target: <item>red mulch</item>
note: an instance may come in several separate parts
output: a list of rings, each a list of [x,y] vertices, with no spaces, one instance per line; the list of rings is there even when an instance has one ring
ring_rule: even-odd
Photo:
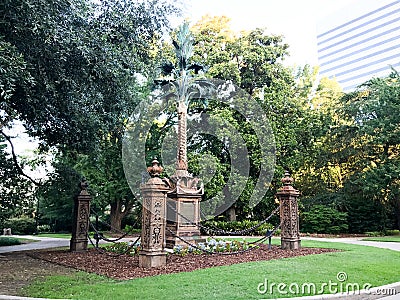
[[[115,256],[109,253],[101,253],[93,249],[83,252],[55,251],[50,251],[36,252],[34,256],[41,259],[69,267],[106,276],[115,279],[123,280],[135,278],[152,276],[165,274],[192,271],[199,269],[214,267],[254,261],[262,261],[315,254],[338,251],[334,249],[308,248],[302,248],[298,250],[282,250],[279,246],[274,246],[269,250],[266,245],[262,245],[259,249],[255,249],[244,253],[228,255],[216,255],[204,254],[200,255],[190,254],[183,256],[172,254],[168,254],[167,259],[167,265],[163,267],[147,269],[139,267],[139,261],[138,256],[131,256],[127,255]]]

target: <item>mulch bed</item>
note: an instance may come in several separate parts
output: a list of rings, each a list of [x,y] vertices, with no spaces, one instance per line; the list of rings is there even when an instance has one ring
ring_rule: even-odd
[[[183,256],[172,254],[168,254],[167,259],[167,265],[159,268],[152,268],[148,269],[139,267],[139,261],[138,256],[131,256],[127,255],[115,256],[109,253],[102,253],[94,249],[83,252],[55,251],[43,251],[34,253],[32,256],[43,260],[84,271],[106,276],[115,279],[122,280],[166,274],[190,271],[218,266],[222,266],[254,261],[263,261],[291,257],[339,251],[334,249],[310,248],[302,248],[298,250],[282,250],[279,246],[274,246],[269,250],[267,245],[261,245],[260,249],[255,249],[244,253],[228,255],[216,255],[204,254],[200,255],[190,254]]]

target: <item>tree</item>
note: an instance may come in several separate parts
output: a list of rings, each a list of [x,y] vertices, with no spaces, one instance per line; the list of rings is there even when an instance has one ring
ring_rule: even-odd
[[[306,118],[304,99],[300,99],[296,94],[296,82],[292,70],[283,66],[282,62],[287,54],[288,45],[284,43],[281,36],[267,35],[264,29],[257,29],[237,35],[232,32],[229,27],[229,20],[225,17],[206,17],[192,27],[196,41],[194,60],[207,66],[209,76],[225,80],[230,80],[244,90],[260,103],[269,121],[274,133],[276,144],[277,171],[272,184],[272,188],[257,208],[251,211],[248,202],[258,175],[261,157],[259,145],[252,129],[239,113],[234,113],[227,107],[211,105],[208,111],[227,119],[242,135],[249,152],[251,174],[247,181],[245,189],[234,206],[230,208],[230,215],[235,218],[236,213],[240,219],[250,216],[257,218],[265,217],[275,204],[274,199],[275,190],[278,186],[284,169],[297,170],[301,164],[300,156],[309,150],[312,139],[308,138],[311,126]],[[233,133],[225,132],[228,137],[234,140]]]
[[[45,183],[36,189],[35,195],[38,201],[37,210],[37,221],[39,225],[49,225],[51,230],[55,232],[62,231],[71,231],[73,219],[74,197],[80,192],[79,185],[82,175],[77,172],[69,162],[67,162],[65,157],[58,156],[53,159],[52,167],[55,169],[49,174],[47,174],[48,178]]]
[[[206,76],[224,80],[229,80],[236,84],[253,97],[263,107],[277,138],[278,174],[272,186],[277,187],[284,168],[295,169],[299,167],[299,158],[304,151],[310,149],[309,145],[313,141],[304,135],[310,134],[311,130],[303,131],[305,127],[309,126],[304,119],[305,110],[304,99],[299,100],[295,92],[296,82],[292,70],[283,66],[282,61],[287,53],[287,45],[282,42],[282,37],[266,35],[264,30],[258,29],[238,35],[233,34],[229,27],[229,20],[225,17],[213,17],[205,16],[202,21],[192,27],[195,38],[194,52],[192,61],[199,65],[204,65],[207,71]],[[229,215],[233,218],[262,217],[271,210],[274,205],[274,190],[270,191],[257,209],[250,210],[249,199],[260,171],[260,163],[263,159],[254,130],[242,115],[217,101],[209,101],[206,109],[194,106],[190,107],[189,113],[196,113],[204,116],[208,114],[220,130],[220,136],[225,136],[225,142],[221,142],[215,137],[205,134],[195,138],[188,144],[189,154],[189,169],[195,174],[202,171],[199,167],[199,155],[211,155],[218,158],[219,163],[215,165],[214,174],[206,186],[206,199],[217,193],[227,182],[232,174],[229,174],[231,157],[227,145],[239,138],[238,133],[244,139],[244,143],[248,150],[250,165],[250,176],[233,176],[231,179],[239,184],[244,181],[246,187],[240,194],[239,200],[230,209]],[[166,56],[171,57],[170,49],[166,47]],[[290,122],[283,122],[284,118],[290,118]],[[246,103],[247,99],[243,98],[242,105]],[[173,123],[166,123],[167,127]],[[231,191],[225,191],[228,195]]]
[[[96,152],[91,154],[79,154],[76,159],[69,161],[71,165],[90,182],[90,191],[93,196],[93,206],[95,206],[99,213],[109,211],[110,217],[110,223],[112,231],[117,231],[121,230],[122,219],[129,214],[134,207],[139,205],[130,189],[125,176],[121,154],[123,138],[125,128],[121,126],[120,131],[115,131],[103,137]]]
[[[207,76],[224,80],[231,80],[240,87],[240,72],[238,68],[238,62],[234,58],[231,50],[234,46],[237,38],[230,28],[230,19],[224,16],[217,17],[213,17],[206,15],[197,23],[192,26],[191,29],[195,37],[196,43],[194,49],[193,60],[202,63],[207,69]]]
[[[34,193],[33,184],[29,181],[23,178],[18,171],[14,167],[14,161],[6,151],[6,144],[4,138],[0,138],[0,174],[2,179],[2,183],[0,186],[0,225],[1,227],[5,220],[14,217],[19,217],[25,215],[31,215],[34,210]]]
[[[95,2],[80,0],[69,1],[49,0],[32,5],[28,0],[7,1],[2,2],[0,9],[2,16],[0,30],[1,46],[6,46],[6,50],[1,52],[3,61],[14,58],[4,72],[1,85],[9,85],[1,94],[2,126],[8,126],[15,119],[20,119],[30,134],[40,138],[43,145],[72,148],[81,151],[89,151],[95,148],[98,132],[106,132],[115,127],[113,112],[117,109],[121,110],[127,102],[134,101],[136,73],[146,73],[146,67],[153,57],[149,50],[155,39],[167,25],[166,15],[174,11],[172,6],[161,1],[145,1],[136,3],[124,0]]]
[[[348,207],[349,218],[356,221],[362,217],[371,219],[372,215],[378,220],[372,229],[365,224],[357,225],[352,231],[384,230],[388,227],[392,227],[394,212],[400,228],[399,199],[399,161],[400,139],[399,129],[400,119],[399,114],[393,113],[400,110],[400,78],[398,72],[393,70],[390,76],[383,78],[374,78],[364,83],[355,91],[346,95],[342,99],[343,104],[338,110],[338,114],[343,117],[344,122],[338,125],[332,132],[333,151],[331,160],[345,169],[343,191]],[[356,210],[359,205],[365,208],[370,207],[369,211],[363,211],[369,216],[356,214]]]
[[[116,151],[114,147],[119,148],[127,120],[142,96],[147,90],[147,86],[138,79],[144,76],[152,76],[155,57],[153,49],[158,39],[169,26],[167,16],[177,13],[178,9],[169,2],[161,0],[145,1],[109,0],[98,2],[82,0],[63,1],[59,0],[48,0],[32,3],[26,0],[4,1],[0,4],[0,12],[2,16],[0,31],[0,60],[8,63],[1,69],[0,92],[1,127],[11,127],[14,120],[20,120],[30,134],[41,140],[41,150],[57,147],[58,163],[63,165],[49,184],[56,186],[67,179],[77,178],[62,170],[79,166],[77,162],[86,161],[74,171],[98,181],[109,179],[110,174],[98,175],[92,166],[96,166],[97,161],[108,163],[104,158],[113,153],[114,166],[121,165],[121,152]],[[123,172],[113,172],[111,182],[92,182],[92,186],[101,186],[102,199],[113,192],[117,193],[124,179]],[[133,196],[126,200],[125,194],[121,194],[119,199],[110,198],[113,216],[112,220],[116,220],[113,226],[118,229],[121,217],[124,213],[122,201],[134,201]],[[53,202],[58,202],[55,193],[46,192]],[[125,191],[129,187],[125,181]],[[65,184],[73,186],[76,182]]]
[[[298,171],[297,178],[297,182],[301,187],[303,198],[311,198],[306,201],[313,201],[314,198],[319,203],[321,199],[321,195],[326,194],[326,199],[337,199],[336,197],[332,197],[328,194],[338,192],[343,186],[342,169],[339,165],[332,162],[330,158],[332,154],[330,128],[343,122],[336,112],[341,105],[340,100],[343,94],[342,90],[336,80],[325,78],[321,78],[316,88],[310,83],[314,80],[307,80],[309,84],[301,84],[309,87],[307,92],[300,92],[299,94],[306,98],[306,103],[308,115],[304,122],[313,125],[308,127],[311,131],[310,136],[312,139],[308,153],[302,159],[303,163]],[[299,78],[306,78],[310,76],[302,74]],[[310,72],[308,71],[304,69],[303,72]]]

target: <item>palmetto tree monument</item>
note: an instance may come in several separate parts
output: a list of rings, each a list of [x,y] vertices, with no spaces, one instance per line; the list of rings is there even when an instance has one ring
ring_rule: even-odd
[[[180,242],[184,239],[190,240],[199,235],[200,231],[196,225],[200,220],[199,211],[201,198],[203,194],[203,187],[199,179],[191,176],[188,172],[187,149],[187,111],[191,100],[201,101],[205,103],[205,95],[209,95],[213,89],[213,85],[206,80],[196,78],[198,73],[203,68],[196,64],[189,64],[193,53],[194,38],[190,32],[188,23],[184,23],[179,29],[177,33],[177,40],[172,42],[175,49],[176,59],[176,64],[169,62],[164,63],[161,68],[164,76],[172,76],[173,80],[169,83],[173,91],[171,92],[176,100],[178,120],[178,129],[176,167],[175,174],[170,177],[169,181],[171,189],[168,194],[167,209],[167,246],[172,246]]]
[[[187,153],[187,128],[186,117],[189,104],[191,100],[201,100],[205,105],[204,94],[209,95],[213,89],[213,85],[206,80],[198,78],[197,73],[204,68],[197,64],[190,64],[190,60],[193,54],[194,39],[189,29],[188,23],[184,23],[179,29],[177,33],[177,41],[173,40],[177,62],[174,64],[168,61],[161,66],[162,74],[174,78],[168,82],[172,85],[173,89],[170,95],[173,94],[176,100],[178,119],[178,146],[176,166],[176,175],[181,176],[188,176]]]

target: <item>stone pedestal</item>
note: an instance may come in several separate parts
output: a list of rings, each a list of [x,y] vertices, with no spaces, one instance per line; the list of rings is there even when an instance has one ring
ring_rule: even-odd
[[[146,268],[158,267],[166,265],[165,236],[165,228],[166,222],[165,218],[166,210],[166,194],[168,190],[168,186],[157,176],[162,172],[162,167],[158,166],[158,161],[153,159],[153,166],[147,169],[152,177],[147,182],[147,183],[141,186],[141,192],[143,197],[142,218],[142,225],[141,242],[142,248],[139,253],[139,266]]]
[[[298,199],[299,194],[300,195],[299,191],[293,188],[293,179],[287,171],[285,177],[281,180],[284,186],[278,190],[277,195],[280,201],[281,237],[281,249],[300,249],[301,243],[299,229]]]
[[[172,189],[168,194],[167,201],[167,221],[166,244],[168,248],[172,248],[176,245],[184,245],[186,241],[190,243],[198,242],[201,234],[198,225],[200,221],[200,203],[203,193],[203,188],[199,180],[188,175],[176,176],[171,177]]]
[[[141,250],[140,254],[139,255],[139,266],[145,268],[154,268],[161,267],[166,265],[166,257],[167,253],[164,251],[154,252],[156,251],[149,251],[151,252]]]
[[[74,209],[74,218],[72,232],[72,237],[70,241],[70,251],[83,251],[87,250],[88,242],[88,230],[89,226],[90,206],[91,197],[87,191],[88,185],[84,179],[80,184],[81,190],[80,194],[75,198]]]

